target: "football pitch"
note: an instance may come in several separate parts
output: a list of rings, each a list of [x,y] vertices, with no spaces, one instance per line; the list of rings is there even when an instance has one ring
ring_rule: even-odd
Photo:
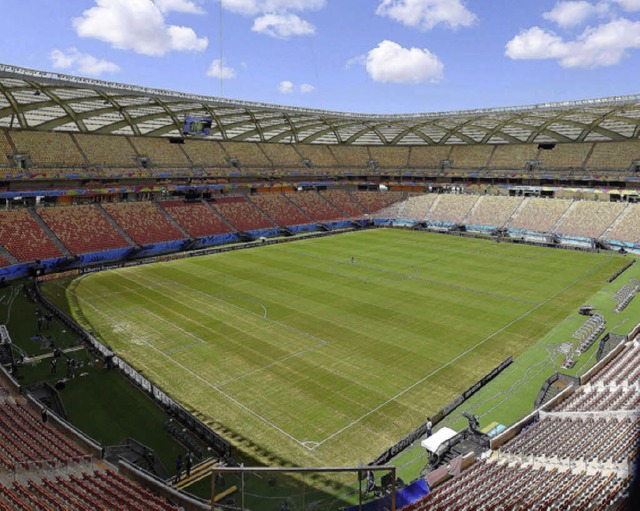
[[[76,279],[66,291],[77,319],[133,366],[239,448],[260,461],[274,465],[329,466],[367,464],[509,356],[517,357],[604,286],[606,279],[629,261],[619,256],[559,250],[401,230],[378,229],[95,273]]]

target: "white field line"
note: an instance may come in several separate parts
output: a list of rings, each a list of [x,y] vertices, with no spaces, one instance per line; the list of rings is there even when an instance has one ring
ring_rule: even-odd
[[[166,353],[151,345],[145,340],[141,338],[134,332],[120,325],[111,318],[103,313],[96,307],[82,297],[77,295],[78,299],[84,302],[96,312],[126,331],[141,342],[167,359],[172,363],[205,385],[211,388],[248,413],[256,417],[263,422],[307,450],[312,450],[307,446],[305,441],[301,441],[296,438],[266,418],[245,405],[196,373],[179,362]]]
[[[309,450],[313,450],[345,431],[369,416],[375,413],[388,404],[394,401],[411,390],[461,358],[465,356],[514,324],[538,309],[594,272],[610,260],[608,257],[607,260],[596,266],[568,285],[544,301],[535,306],[492,334],[441,366],[382,403],[376,407],[330,435]]]
[[[173,349],[163,353],[170,354],[185,350],[201,344],[206,344],[206,341],[199,337],[193,334],[173,323],[165,319],[149,310],[145,308],[143,310],[147,313],[153,316],[157,319],[161,321],[182,332],[188,336],[193,338],[196,342],[179,348]],[[160,331],[150,325],[153,330],[159,334],[164,334]],[[162,337],[166,338],[164,335]]]
[[[265,311],[265,315],[261,316],[254,312],[235,305],[228,302],[222,298],[194,289],[175,281],[168,281],[164,285],[175,287],[183,287],[187,289],[181,293],[189,296],[190,300],[207,306],[208,302],[194,298],[193,293],[201,294],[252,315],[276,325],[284,329],[288,329],[293,331],[297,334],[299,334],[317,341],[317,343],[307,348],[298,351],[260,367],[242,374],[236,377],[221,382],[216,386],[220,388],[250,376],[291,359],[298,357],[328,344],[326,340],[273,320],[267,317],[266,313],[267,309],[264,305],[251,299],[250,301],[255,302],[262,306],[263,310]],[[128,280],[139,283],[137,280],[127,277]]]

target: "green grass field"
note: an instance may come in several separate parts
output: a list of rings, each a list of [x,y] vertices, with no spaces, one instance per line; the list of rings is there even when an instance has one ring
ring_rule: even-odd
[[[602,288],[607,278],[629,260],[618,256],[548,249],[417,232],[383,229],[355,233],[97,273],[76,279],[67,291],[74,315],[131,364],[245,452],[265,463],[320,466],[368,463],[510,355],[518,357]]]

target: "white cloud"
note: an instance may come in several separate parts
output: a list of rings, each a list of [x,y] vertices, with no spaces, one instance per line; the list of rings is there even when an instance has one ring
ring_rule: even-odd
[[[406,25],[424,30],[429,30],[439,24],[443,24],[453,29],[472,25],[478,17],[467,8],[461,0],[382,0],[376,10],[376,14],[388,17]]]
[[[162,12],[167,13],[172,11],[191,14],[205,14],[205,12],[200,5],[195,2],[191,0],[154,0],[157,5]]]
[[[427,49],[413,48],[405,48],[394,42],[385,39],[375,48],[369,51],[366,57],[365,68],[373,80],[379,82],[407,83],[438,82],[443,78],[444,65],[439,58]]]
[[[218,59],[214,59],[211,64],[206,74],[210,77],[214,78],[223,79],[230,79],[235,78],[236,74],[234,69],[226,65],[226,61]]]
[[[208,47],[208,38],[198,36],[192,28],[183,26],[169,25],[165,24],[165,14],[158,5],[151,0],[95,0],[95,6],[83,12],[82,16],[73,19],[73,26],[80,37],[94,38],[111,44],[114,48],[132,50],[137,53],[154,56],[160,56],[170,51],[202,51]],[[177,5],[186,3],[173,0],[173,4]]]
[[[605,2],[594,4],[584,0],[572,0],[570,1],[561,1],[556,4],[551,11],[545,12],[543,15],[544,18],[555,23],[561,27],[570,27],[582,24],[586,20],[592,16],[605,14],[609,9],[609,5]]]
[[[614,0],[615,2],[619,4],[626,10],[632,12],[636,11],[640,11],[640,0]]]
[[[278,89],[280,93],[285,94],[292,94],[294,90],[294,83],[288,80],[284,80],[279,83]]]
[[[251,30],[278,38],[286,39],[291,36],[311,35],[315,33],[315,27],[310,23],[302,19],[297,15],[289,13],[283,14],[266,14],[255,19]]]
[[[65,51],[55,49],[51,51],[50,56],[52,64],[55,69],[73,69],[73,72],[93,76],[99,76],[105,73],[115,73],[120,71],[120,67],[114,63],[103,59],[99,59],[89,54],[79,52],[76,48],[70,48]]]
[[[538,27],[534,27],[522,32],[507,43],[505,55],[513,59],[557,59],[561,66],[568,68],[598,67],[615,65],[628,54],[628,50],[640,48],[640,21],[633,21],[623,18],[619,18],[593,28],[589,26],[576,40],[566,41],[552,32],[547,31]]]
[[[314,91],[315,91],[315,86],[312,85],[307,83],[302,83],[299,88],[301,93],[310,93]]]
[[[250,16],[268,13],[280,13],[288,11],[296,11],[301,12],[307,10],[315,10],[323,8],[326,4],[326,0],[224,0],[222,5],[226,9],[243,15]]]

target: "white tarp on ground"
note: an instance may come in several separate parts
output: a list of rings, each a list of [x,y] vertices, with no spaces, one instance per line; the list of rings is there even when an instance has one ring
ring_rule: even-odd
[[[425,448],[428,452],[436,453],[438,448],[445,442],[455,436],[457,432],[447,427],[443,427],[431,436],[432,437],[427,438],[421,442],[421,446]]]

